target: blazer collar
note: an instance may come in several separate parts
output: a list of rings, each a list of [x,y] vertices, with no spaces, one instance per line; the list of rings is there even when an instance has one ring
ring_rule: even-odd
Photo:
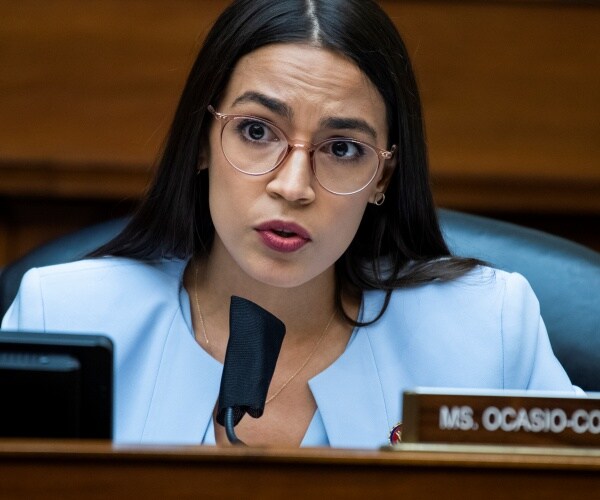
[[[387,443],[392,424],[385,402],[382,385],[373,353],[369,336],[371,332],[371,327],[363,327],[355,331],[345,352],[332,365],[309,381],[309,385],[318,406],[331,447],[354,448],[370,448]]]
[[[203,442],[209,429],[218,395],[223,366],[198,346],[191,332],[191,319],[184,314],[176,316],[166,341],[152,400],[141,438],[142,442],[178,444],[198,444]],[[332,365],[309,381],[309,386],[315,399],[331,446],[345,448],[368,448],[387,443],[389,432],[394,423],[386,406],[382,384],[371,345],[370,335],[377,329],[371,327],[362,327],[355,330],[345,351]],[[380,306],[377,301],[365,299],[364,308],[367,317]],[[183,290],[181,300],[190,302]]]
[[[141,438],[142,442],[181,444],[198,444],[202,443],[212,418],[219,391],[223,366],[197,344],[191,332],[191,319],[187,310],[182,308],[188,315],[177,314],[166,340],[152,399]],[[182,290],[180,299],[189,302],[186,292]]]
[[[168,336],[152,399],[141,438],[141,442],[179,444],[199,444],[206,440],[211,441],[212,437],[205,435],[210,425],[218,395],[222,370],[222,365],[212,358],[184,331],[175,331],[173,329]],[[355,333],[347,349],[335,363],[308,382],[317,404],[329,442],[332,447],[351,448],[370,448],[387,443],[389,431],[394,423],[390,420],[383,393],[383,389],[371,347],[368,328],[363,328]]]

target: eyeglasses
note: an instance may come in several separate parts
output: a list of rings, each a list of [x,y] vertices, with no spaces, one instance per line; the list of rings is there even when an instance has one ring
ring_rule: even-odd
[[[248,175],[257,176],[271,172],[281,165],[295,148],[303,148],[309,153],[312,169],[317,180],[324,189],[334,194],[343,195],[354,194],[366,188],[375,177],[382,161],[391,159],[396,151],[395,145],[388,151],[379,149],[366,143],[348,137],[337,137],[325,140],[315,144],[289,139],[283,131],[270,121],[253,116],[218,113],[211,105],[207,108],[221,124],[221,145],[223,153],[228,162],[237,170]]]

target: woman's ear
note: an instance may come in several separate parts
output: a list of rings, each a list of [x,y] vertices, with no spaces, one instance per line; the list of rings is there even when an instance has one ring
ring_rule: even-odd
[[[374,190],[369,200],[372,203],[381,204],[381,194],[385,193],[390,182],[393,174],[396,167],[396,159],[392,159],[386,161],[383,166],[383,170],[381,176],[377,182]]]
[[[197,167],[197,171],[200,172],[209,168],[210,156],[209,154],[208,147],[205,146],[200,148],[198,159]]]

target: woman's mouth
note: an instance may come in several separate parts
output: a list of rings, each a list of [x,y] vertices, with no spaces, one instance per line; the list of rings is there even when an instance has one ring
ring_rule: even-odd
[[[311,241],[309,233],[302,227],[294,223],[279,221],[270,221],[261,224],[255,228],[265,245],[273,250],[286,253],[293,252],[301,248]]]

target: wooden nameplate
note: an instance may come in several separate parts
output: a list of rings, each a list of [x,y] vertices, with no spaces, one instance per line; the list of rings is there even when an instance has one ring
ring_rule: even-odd
[[[562,393],[531,391],[499,391],[435,389],[420,388],[403,393],[403,406],[402,443],[454,443],[499,444],[531,446],[571,446],[600,447],[600,398],[598,394],[578,397]]]

